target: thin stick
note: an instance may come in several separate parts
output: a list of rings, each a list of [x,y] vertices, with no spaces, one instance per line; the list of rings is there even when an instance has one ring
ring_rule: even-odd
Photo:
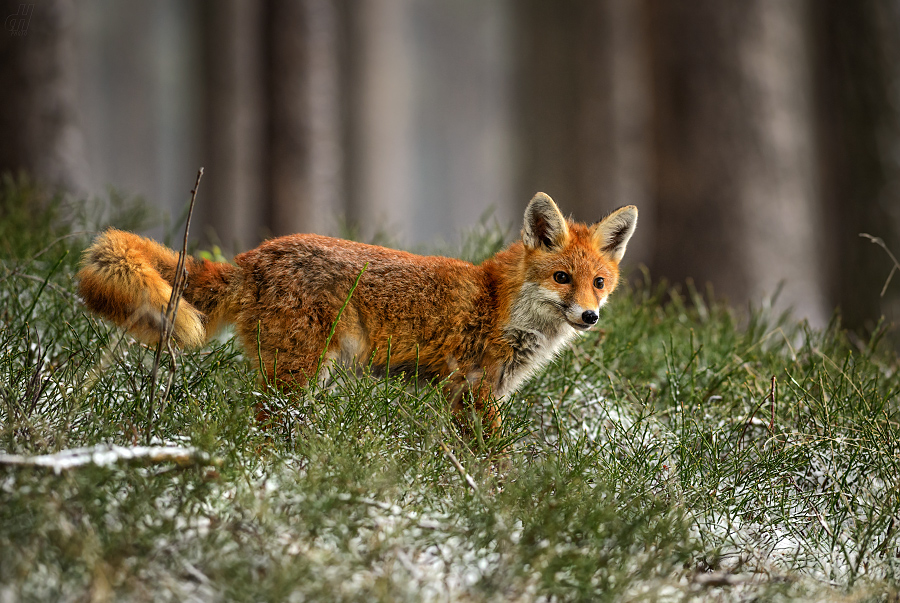
[[[55,291],[64,297],[74,301],[78,301],[78,296],[52,282],[47,281],[46,277],[42,277],[8,270],[9,274],[3,277],[12,276],[18,278],[30,280],[43,284]]]
[[[893,263],[892,268],[885,282],[882,290],[879,296],[884,297],[885,294],[893,276],[896,271],[900,270],[900,262],[891,252],[881,238],[872,236],[872,235],[865,233],[860,233],[859,236],[870,239],[869,240],[873,243],[881,247],[889,256]]]
[[[453,453],[444,443],[439,443],[442,450],[471,489],[477,494],[480,492],[474,479],[467,473]]]
[[[187,283],[187,273],[184,267],[186,262],[189,229],[197,193],[204,170],[201,166],[198,171],[194,187],[191,192],[191,197],[184,231],[183,246],[177,263],[172,290],[161,329],[160,340],[157,346],[151,371],[150,397],[148,406],[147,425],[145,437],[149,444],[152,435],[155,413],[157,376],[163,348],[169,349],[180,300]],[[166,389],[162,402],[164,404],[172,379]],[[172,355],[174,367],[174,353]]]
[[[776,377],[773,375],[771,379],[770,399],[771,405],[771,413],[770,424],[769,429],[771,434],[774,435],[775,414],[776,398]]]

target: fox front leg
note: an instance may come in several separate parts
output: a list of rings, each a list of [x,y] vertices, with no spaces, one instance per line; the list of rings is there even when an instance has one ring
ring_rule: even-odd
[[[499,434],[502,426],[502,419],[498,409],[491,385],[483,371],[473,371],[468,375],[453,373],[444,389],[446,397],[450,401],[452,415],[464,432],[470,435],[475,435],[480,431],[486,439]]]

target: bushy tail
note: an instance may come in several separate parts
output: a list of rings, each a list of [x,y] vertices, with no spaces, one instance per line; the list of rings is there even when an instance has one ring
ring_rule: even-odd
[[[110,229],[99,236],[83,254],[79,288],[82,298],[89,309],[123,327],[138,339],[147,343],[159,342],[165,318],[165,313],[172,291],[178,259],[176,252],[151,240],[131,233]],[[213,334],[223,320],[227,320],[230,284],[237,269],[231,265],[187,258],[185,265],[188,274],[187,285],[178,306],[173,333],[174,342],[183,347],[199,347]]]

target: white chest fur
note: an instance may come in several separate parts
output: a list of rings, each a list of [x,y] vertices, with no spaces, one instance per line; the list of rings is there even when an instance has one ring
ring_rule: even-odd
[[[494,394],[499,398],[514,391],[526,380],[550,361],[577,335],[577,331],[566,322],[561,300],[554,292],[543,288],[534,283],[525,283],[511,310],[509,324],[504,327],[504,338],[513,350],[512,359],[504,366]]]

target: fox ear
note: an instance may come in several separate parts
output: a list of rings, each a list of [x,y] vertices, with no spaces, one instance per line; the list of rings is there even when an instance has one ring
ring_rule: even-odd
[[[526,247],[530,249],[536,249],[543,245],[548,250],[554,250],[564,245],[569,235],[565,219],[552,199],[544,193],[539,192],[530,201],[525,212],[522,238]]]
[[[638,212],[636,206],[630,205],[616,210],[592,227],[595,242],[602,252],[611,256],[614,261],[619,262],[624,255],[628,242],[635,230],[637,224]]]

